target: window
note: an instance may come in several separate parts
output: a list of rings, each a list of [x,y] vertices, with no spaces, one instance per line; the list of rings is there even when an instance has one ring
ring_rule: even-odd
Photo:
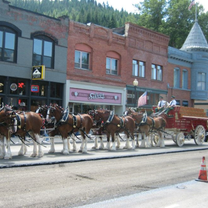
[[[47,37],[47,36],[42,35],[38,35],[34,37],[33,42],[33,66],[41,65],[45,65],[48,68],[53,68],[54,66],[54,58],[53,54],[54,48],[54,44],[53,40]]]
[[[1,26],[0,27],[0,60],[2,61],[11,62],[15,62],[16,52],[16,33],[11,29],[7,27]]]
[[[188,74],[187,70],[183,70],[182,77],[182,88],[184,89],[188,89]]]
[[[176,88],[180,88],[180,69],[179,68],[175,68],[174,71],[174,87]]]
[[[197,90],[205,90],[206,89],[205,87],[206,85],[205,86],[206,82],[205,79],[206,81],[206,74],[204,73],[200,73],[199,71],[197,78]]]
[[[108,58],[107,56],[106,61],[106,74],[110,74],[117,75],[117,60],[113,58]]]
[[[51,83],[50,86],[50,97],[52,97],[61,98],[62,96],[63,89],[63,85],[59,83]]]
[[[87,52],[80,51],[76,50],[75,53],[75,68],[85,69],[89,69],[89,53]]]
[[[9,93],[13,95],[26,95],[26,81],[21,79],[11,79],[10,82],[10,89]]]
[[[134,76],[145,77],[145,63],[141,61],[133,60],[132,65],[132,75]]]
[[[184,101],[186,100],[182,101],[182,106],[184,106],[188,107],[188,101]]]
[[[152,64],[151,77],[151,79],[155,80],[162,81],[163,75],[162,77],[163,71],[162,70],[162,66],[158,65]]]

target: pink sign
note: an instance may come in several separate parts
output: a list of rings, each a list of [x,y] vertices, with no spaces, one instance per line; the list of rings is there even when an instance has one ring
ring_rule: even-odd
[[[90,103],[97,102],[102,103],[117,104],[121,104],[121,97],[122,97],[121,93],[113,93],[100,91],[88,90],[74,88],[70,88],[70,101],[75,101],[92,102]]]

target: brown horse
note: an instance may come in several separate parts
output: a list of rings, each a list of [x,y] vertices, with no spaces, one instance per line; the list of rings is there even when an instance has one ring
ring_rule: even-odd
[[[149,137],[149,134],[155,132],[158,134],[160,139],[161,139],[159,143],[160,145],[160,147],[164,147],[164,141],[162,138],[162,132],[163,132],[166,125],[166,121],[163,117],[157,116],[159,117],[153,117],[147,116],[147,114],[146,112],[142,113],[139,113],[129,109],[127,114],[131,115],[135,120],[136,125],[138,132],[143,133],[144,136],[146,136],[142,142],[141,147],[150,147],[149,141],[147,137]],[[145,143],[146,140],[146,145]]]
[[[104,123],[102,124],[105,130],[107,137],[107,149],[110,150],[116,150],[115,141],[115,134],[118,133],[124,132],[126,134],[127,138],[126,148],[130,148],[128,141],[130,136],[132,139],[132,149],[135,149],[134,131],[135,125],[134,120],[129,116],[124,117],[120,117],[116,115],[111,111],[107,110],[101,110],[103,109],[99,110],[96,110],[89,112],[91,116],[92,116],[94,121]],[[111,149],[110,145],[110,137],[111,137],[113,145]]]
[[[0,111],[0,122],[4,122],[6,125],[7,130],[8,128],[8,137],[6,136],[7,140],[7,144],[8,150],[6,154],[6,159],[8,159],[12,157],[10,147],[10,137],[12,133],[20,138],[25,138],[28,133],[33,140],[34,145],[33,150],[33,152],[31,156],[34,157],[39,156],[37,157],[42,157],[43,155],[42,147],[41,147],[39,135],[42,124],[42,120],[40,116],[36,113],[32,112],[22,112],[16,113],[15,111],[8,107],[3,107]],[[22,154],[26,154],[26,150],[23,144],[22,148],[19,153],[22,152]],[[38,152],[37,149],[37,143],[38,145]]]
[[[51,117],[55,117],[56,123],[56,128],[58,132],[62,136],[63,144],[63,154],[69,154],[69,150],[67,141],[67,137],[72,134],[77,132],[81,132],[80,133],[82,137],[82,143],[80,148],[80,152],[87,153],[87,140],[86,136],[88,137],[89,132],[93,125],[93,121],[89,114],[81,114],[75,115],[69,114],[67,110],[64,111],[64,109],[57,105],[53,105],[55,106],[50,106],[48,109],[47,116],[47,120],[51,118]]]

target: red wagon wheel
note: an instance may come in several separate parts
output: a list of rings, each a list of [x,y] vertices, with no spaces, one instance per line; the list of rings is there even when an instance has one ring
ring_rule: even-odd
[[[202,145],[203,141],[204,143],[205,135],[205,129],[202,125],[198,125],[195,130],[194,135],[194,140],[196,145]]]

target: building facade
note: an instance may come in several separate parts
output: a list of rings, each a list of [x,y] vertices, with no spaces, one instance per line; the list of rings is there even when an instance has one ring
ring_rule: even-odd
[[[8,1],[0,0],[0,100],[1,104],[8,104],[13,106],[17,109],[30,110],[35,110],[38,105],[47,104],[51,102],[55,102],[61,105],[63,104],[65,84],[66,82],[67,57],[68,33],[68,18],[63,17],[59,19],[52,18],[36,13],[22,9],[9,5]],[[40,76],[36,74],[40,72]]]

